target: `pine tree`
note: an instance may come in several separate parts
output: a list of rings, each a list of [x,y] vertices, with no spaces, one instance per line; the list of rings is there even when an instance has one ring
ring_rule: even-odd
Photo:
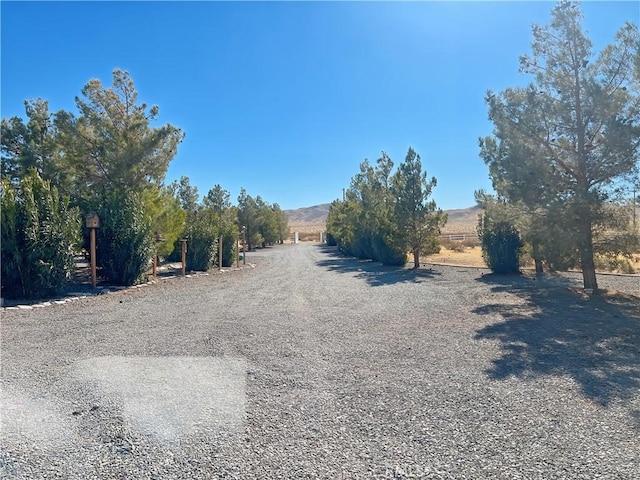
[[[396,201],[395,206],[395,219],[399,236],[408,251],[412,252],[414,263],[414,268],[418,268],[420,256],[439,252],[439,245],[437,237],[446,222],[446,214],[436,207],[435,201],[429,199],[437,181],[434,177],[427,181],[427,172],[422,170],[421,157],[410,147],[404,162],[399,165],[391,180],[393,194]]]
[[[636,169],[640,142],[640,96],[638,92],[637,68],[640,42],[637,26],[628,22],[617,33],[615,43],[604,48],[598,55],[594,56],[591,43],[582,29],[582,14],[578,5],[571,2],[561,2],[553,9],[551,23],[545,26],[533,25],[532,53],[520,58],[520,72],[533,75],[533,81],[527,88],[510,88],[498,94],[489,91],[486,98],[489,109],[489,116],[496,128],[495,136],[512,146],[529,145],[536,156],[536,162],[545,162],[544,171],[550,171],[549,179],[541,184],[554,199],[556,205],[563,204],[563,219],[575,234],[574,239],[582,269],[584,288],[597,292],[594,256],[594,231],[602,217],[600,213],[614,183],[628,176]],[[512,171],[520,166],[514,155],[512,161],[504,163],[502,168]],[[502,180],[509,182],[505,174]]]

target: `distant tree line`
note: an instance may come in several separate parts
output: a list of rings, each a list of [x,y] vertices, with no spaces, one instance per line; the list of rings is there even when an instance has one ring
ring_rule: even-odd
[[[187,268],[194,270],[206,270],[219,261],[228,267],[235,257],[236,240],[244,233],[249,245],[281,243],[288,234],[287,217],[277,204],[272,205],[242,190],[236,207],[231,204],[228,191],[216,184],[202,200],[186,176],[168,185],[163,182],[168,168],[185,134],[172,124],[153,127],[160,109],[140,102],[129,73],[116,68],[113,73],[113,85],[107,88],[97,79],[90,80],[75,99],[78,114],[63,111],[49,112],[48,102],[40,99],[25,101],[26,121],[19,117],[1,120],[1,265],[3,297],[36,297],[59,293],[73,274],[74,255],[88,245],[88,230],[84,226],[83,217],[93,211],[99,215],[101,224],[97,231],[98,266],[103,280],[109,283],[130,285],[143,281],[153,255],[172,256],[184,237],[189,241]],[[217,259],[217,238],[223,241],[223,258]]]
[[[529,85],[521,88],[509,88],[499,93],[489,91],[485,98],[494,127],[494,135],[479,139],[481,156],[488,166],[496,196],[477,191],[476,199],[485,212],[478,233],[489,243],[497,241],[519,251],[520,242],[513,240],[514,228],[534,260],[537,272],[541,274],[545,265],[552,269],[581,268],[584,288],[598,292],[594,258],[598,255],[629,255],[639,248],[637,228],[629,223],[638,204],[628,201],[630,191],[638,191],[640,140],[640,38],[637,25],[628,22],[618,30],[614,44],[608,45],[596,56],[582,26],[582,14],[578,3],[562,1],[553,9],[551,23],[545,26],[533,25],[532,53],[520,57],[520,72],[534,77]]]
[[[405,265],[408,252],[412,255],[415,269],[419,267],[420,256],[439,252],[438,234],[446,222],[446,216],[430,198],[432,190],[436,185],[435,177],[429,179],[423,170],[420,156],[410,147],[405,159],[394,172],[392,159],[384,151],[374,167],[366,158],[360,165],[360,172],[352,178],[350,187],[345,191],[344,199],[334,201],[330,207],[327,220],[327,238],[329,243],[334,243],[347,254],[361,258],[372,259],[388,265]]]

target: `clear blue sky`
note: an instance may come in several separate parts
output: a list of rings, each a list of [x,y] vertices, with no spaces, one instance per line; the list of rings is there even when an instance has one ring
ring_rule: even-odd
[[[462,208],[474,205],[473,191],[480,188],[491,189],[487,169],[478,155],[477,139],[492,132],[483,98],[486,91],[527,84],[529,78],[518,75],[518,57],[529,52],[532,22],[547,24],[554,2],[383,2],[377,3],[312,2],[1,2],[1,117],[24,116],[23,100],[40,97],[49,101],[51,110],[65,109],[76,113],[74,98],[89,79],[98,78],[110,86],[112,70],[117,67],[130,72],[142,101],[160,106],[159,123],[171,123],[183,129],[187,135],[168,171],[167,182],[186,174],[203,195],[217,183],[229,191],[234,202],[242,186],[250,194],[289,209],[329,202],[341,196],[364,157],[374,162],[384,149],[398,165],[411,145],[420,154],[426,171],[439,179],[433,197],[442,209]],[[597,50],[612,42],[616,31],[627,19],[638,24],[640,13],[637,1],[617,2],[584,2],[585,26]]]

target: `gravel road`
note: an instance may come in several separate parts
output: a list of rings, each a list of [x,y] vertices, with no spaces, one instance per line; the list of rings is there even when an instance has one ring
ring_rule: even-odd
[[[249,254],[247,268],[185,279],[175,278],[151,286],[95,296],[41,308],[2,311],[0,477],[23,479],[277,479],[317,478],[336,479],[402,478],[503,479],[640,479],[640,305],[632,293],[640,296],[640,277],[600,276],[601,285],[624,293],[608,300],[588,299],[570,289],[579,285],[577,276],[550,277],[539,281],[529,277],[497,277],[479,269],[436,266],[412,272],[339,256],[334,249],[314,244],[279,246]]]

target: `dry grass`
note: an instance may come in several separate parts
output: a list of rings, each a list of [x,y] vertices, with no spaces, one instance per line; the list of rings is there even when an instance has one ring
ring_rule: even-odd
[[[440,253],[421,258],[421,261],[432,263],[439,263],[455,265],[461,265],[479,267],[484,267],[486,266],[482,258],[481,247],[466,247],[462,252],[457,249],[441,248]]]
[[[451,248],[442,247],[440,253],[433,255],[422,257],[421,260],[427,263],[440,263],[454,265],[459,265],[481,267],[486,267],[482,257],[481,247],[477,246],[473,247],[466,247],[462,249],[455,246]],[[640,253],[634,255],[629,260],[629,264],[635,273],[640,273]],[[620,273],[628,273],[630,272],[617,268],[601,268],[596,270],[601,272]],[[527,267],[533,267],[533,265],[524,265]]]

